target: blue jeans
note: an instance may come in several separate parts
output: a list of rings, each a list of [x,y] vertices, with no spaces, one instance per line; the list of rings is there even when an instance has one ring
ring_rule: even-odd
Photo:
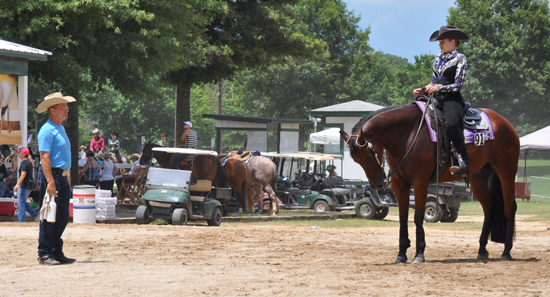
[[[19,187],[18,192],[19,205],[19,209],[18,216],[19,222],[26,222],[26,212],[28,212],[33,218],[33,219],[39,215],[34,210],[28,202],[27,204],[27,199],[30,194],[32,190],[21,187]]]
[[[71,193],[71,188],[66,176],[62,176],[62,171],[51,171],[55,182],[56,189],[58,193],[55,199],[57,205],[56,218],[56,223],[50,223],[45,220],[40,220],[38,252],[39,256],[51,256],[62,255],[63,241],[61,237],[66,227],[69,220],[69,209]],[[47,186],[47,181],[43,173],[42,168],[40,168],[38,179],[40,186],[40,194],[39,206],[42,206]]]

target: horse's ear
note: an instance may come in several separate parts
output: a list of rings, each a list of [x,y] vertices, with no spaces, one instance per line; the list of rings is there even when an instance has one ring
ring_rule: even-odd
[[[347,142],[349,138],[349,136],[346,132],[342,131],[339,131],[340,134],[342,138],[345,142]]]

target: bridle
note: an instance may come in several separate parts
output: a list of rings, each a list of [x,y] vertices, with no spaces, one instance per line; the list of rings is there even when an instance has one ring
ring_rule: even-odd
[[[361,145],[358,140],[359,138],[357,132],[356,132],[349,137],[347,142],[346,143],[346,144],[349,149],[350,145],[350,140],[355,137],[355,145],[361,148],[367,146],[370,150],[377,162],[379,166],[383,173],[383,177],[385,181],[389,178],[386,175],[384,168],[382,165],[381,159],[380,159],[373,146],[372,143],[365,140],[365,143]]]
[[[428,97],[428,101],[422,115],[421,120],[412,144],[404,156],[398,164],[394,169],[395,170],[390,170],[388,175],[386,176],[385,170],[381,164],[380,160],[371,143],[366,140],[363,145],[359,144],[358,136],[357,132],[351,135],[346,143],[347,147],[350,148],[350,140],[355,137],[355,144],[359,147],[363,147],[368,146],[371,150],[375,157],[379,165],[382,170],[384,177],[384,179],[388,181],[385,186],[383,190],[387,189],[389,185],[389,180],[394,173],[398,170],[410,153],[415,145],[422,127],[427,110],[430,103],[432,103],[433,108],[435,109],[433,101],[434,101],[433,94]],[[438,171],[438,166],[436,166],[436,170]],[[437,174],[438,178],[439,176],[438,172]],[[439,181],[439,177],[437,183],[437,185]],[[439,191],[438,187],[436,191]],[[439,155],[438,158],[439,161]]]

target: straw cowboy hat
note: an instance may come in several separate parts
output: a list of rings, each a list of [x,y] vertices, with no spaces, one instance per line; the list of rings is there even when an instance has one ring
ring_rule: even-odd
[[[93,134],[98,133],[100,133],[101,135],[102,131],[97,128],[95,128],[92,132]]]
[[[50,94],[44,98],[44,101],[38,105],[37,109],[37,113],[41,113],[46,112],[48,108],[58,104],[75,102],[76,100],[74,97],[70,96],[63,96],[61,92],[56,92],[51,94]]]
[[[447,25],[449,26],[441,26],[439,30],[435,31],[431,36],[429,41],[432,42],[439,40],[448,38],[451,39],[463,40],[465,41],[469,39],[468,35],[465,33],[461,31],[455,26],[451,26]]]

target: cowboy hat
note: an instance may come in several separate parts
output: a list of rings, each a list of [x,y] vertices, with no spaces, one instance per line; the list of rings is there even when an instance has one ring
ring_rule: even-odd
[[[119,137],[119,134],[116,132],[112,132],[111,135],[117,135],[115,136]]]
[[[100,132],[102,131],[97,128],[95,128],[92,132],[93,134],[98,133],[102,133]]]
[[[82,144],[79,148],[80,150],[84,149],[84,151],[87,147],[83,145]]]
[[[163,133],[162,131],[161,136],[163,136],[167,137],[168,136],[164,131]]]
[[[44,101],[38,105],[37,109],[37,113],[42,113],[46,111],[51,107],[58,104],[75,102],[77,100],[71,96],[63,96],[61,92],[56,92],[51,94],[50,94],[44,98]]]
[[[460,31],[458,27],[449,25],[447,26],[441,26],[439,30],[435,31],[431,36],[429,40],[431,42],[433,42],[439,40],[448,38],[450,39],[465,40],[465,41],[469,39],[468,35],[464,32]]]

